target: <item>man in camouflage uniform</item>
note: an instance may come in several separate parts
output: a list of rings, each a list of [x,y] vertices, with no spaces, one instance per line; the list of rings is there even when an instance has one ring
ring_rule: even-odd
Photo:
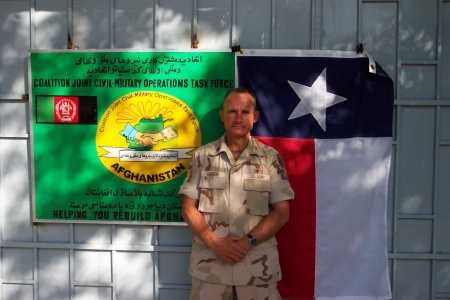
[[[194,233],[190,266],[192,281],[191,299],[198,300],[232,299],[236,296],[239,300],[280,299],[276,286],[281,277],[276,240],[274,236],[289,219],[289,200],[293,199],[293,192],[288,182],[283,162],[276,150],[259,142],[250,136],[250,132],[258,117],[254,95],[246,89],[239,88],[231,90],[226,96],[220,115],[226,132],[222,138],[199,148],[194,152],[187,176],[180,190],[183,197],[182,213],[185,220],[190,226]]]

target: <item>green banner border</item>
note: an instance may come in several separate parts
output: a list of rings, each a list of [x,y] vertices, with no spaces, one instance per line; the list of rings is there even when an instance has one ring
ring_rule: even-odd
[[[32,212],[32,223],[51,223],[80,224],[104,224],[108,225],[117,224],[148,225],[169,225],[184,226],[187,224],[183,222],[151,221],[130,221],[108,220],[92,220],[68,219],[38,218],[36,214],[36,179],[35,156],[35,134],[33,127],[36,123],[34,107],[35,88],[34,90],[32,80],[33,74],[31,56],[36,53],[38,54],[43,53],[55,54],[62,53],[80,54],[99,53],[175,53],[190,53],[194,54],[209,53],[226,53],[233,54],[234,58],[234,62],[232,67],[234,72],[236,56],[228,49],[207,51],[198,51],[190,49],[182,50],[163,50],[159,49],[137,50],[131,49],[127,50],[113,49],[91,49],[87,50],[30,50],[28,57],[29,108],[30,144],[31,156],[30,167],[32,179],[30,183],[31,190]],[[234,84],[236,85],[235,73],[233,76]],[[100,112],[98,112],[98,121],[100,120],[101,116]]]

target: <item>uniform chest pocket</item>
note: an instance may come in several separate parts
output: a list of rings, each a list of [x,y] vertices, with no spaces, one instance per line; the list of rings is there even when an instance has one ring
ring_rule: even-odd
[[[249,214],[253,215],[266,216],[269,212],[269,208],[270,184],[270,180],[267,178],[249,178],[244,180],[244,185],[243,187],[246,192],[246,205],[248,209]]]
[[[199,188],[199,205],[198,209],[200,212],[213,213],[219,213],[223,211],[224,201],[224,192],[226,183],[225,178],[225,172],[207,171],[202,171],[200,181],[198,186]]]

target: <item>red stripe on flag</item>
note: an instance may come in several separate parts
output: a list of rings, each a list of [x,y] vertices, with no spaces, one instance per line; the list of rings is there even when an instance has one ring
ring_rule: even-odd
[[[295,199],[291,202],[290,209],[290,220],[277,235],[278,245],[280,257],[280,263],[282,268],[283,278],[279,283],[279,290],[283,298],[288,299],[305,300],[314,299],[315,275],[316,209],[315,156],[314,139],[275,138],[269,137],[256,137],[262,142],[275,148],[283,158],[285,163],[290,183],[295,193]]]

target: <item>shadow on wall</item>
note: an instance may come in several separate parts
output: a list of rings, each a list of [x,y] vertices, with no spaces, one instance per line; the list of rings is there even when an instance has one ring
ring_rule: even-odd
[[[5,3],[0,3],[0,38],[2,41],[0,44],[0,96],[9,99],[16,97],[21,98],[26,89],[26,63],[24,59],[29,48],[29,32],[30,28],[29,11],[22,8],[22,4],[9,1]]]
[[[431,30],[435,31],[436,24],[432,28],[421,28],[412,22],[410,15],[407,20],[405,13],[401,12],[399,15],[399,59],[402,63],[398,76],[399,85],[398,98],[402,99],[425,100],[436,98],[436,81],[440,79],[436,75],[435,67],[432,62],[437,56],[437,40],[436,32],[431,32]],[[412,61],[417,60],[429,60],[430,64],[425,64],[410,62],[408,60]],[[432,20],[436,23],[438,20]]]
[[[362,41],[367,51],[382,67],[394,81],[394,88],[396,89],[396,40],[396,31],[397,25],[395,9],[389,10],[377,10],[376,17],[372,17],[372,11],[368,8],[363,10],[362,27]]]
[[[116,25],[114,34],[115,38],[115,46],[118,48],[123,48],[144,49],[153,47],[154,41],[153,31],[154,15],[153,7],[148,7],[146,2],[137,2],[133,4],[129,3],[126,4],[135,5],[135,7],[126,7],[118,6],[115,11],[115,21]],[[185,28],[187,24],[183,24],[180,16],[175,26],[179,29]],[[190,35],[187,31],[185,35]]]
[[[399,38],[398,42],[399,52],[399,60],[404,61],[410,59],[435,59],[436,53],[436,36],[423,28],[419,28],[410,24],[411,20],[405,20],[403,11],[399,15],[399,24],[397,24],[396,10],[396,6],[390,6],[390,9],[382,10],[378,8],[374,14],[375,7],[370,4],[364,4],[362,23],[362,39],[368,53],[374,57],[388,74],[394,79],[394,83],[398,82],[399,90],[396,92],[397,98],[418,99],[426,97],[433,97],[435,94],[432,88],[436,79],[434,75],[434,67],[426,65],[403,64],[397,75],[396,56],[397,45],[396,36],[397,27],[399,27]],[[393,86],[397,89],[397,83]]]

